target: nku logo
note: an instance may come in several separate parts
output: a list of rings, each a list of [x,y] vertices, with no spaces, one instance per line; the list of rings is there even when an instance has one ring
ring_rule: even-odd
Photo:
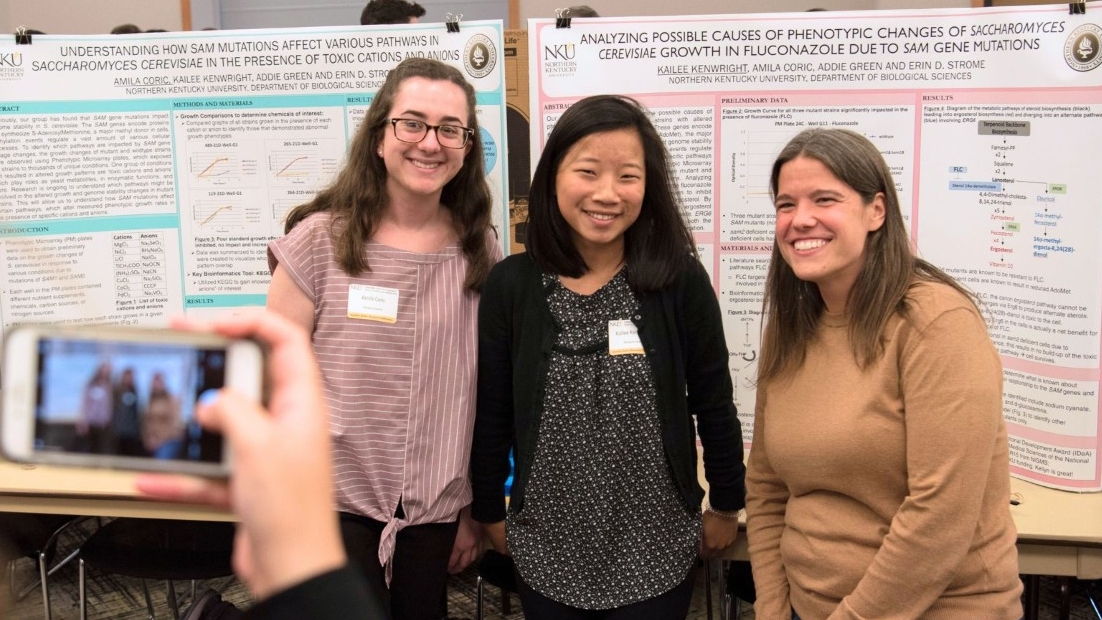
[[[0,67],[9,67],[16,68],[22,66],[23,58],[22,54],[18,52],[12,52],[10,53],[0,53]]]
[[[576,52],[576,45],[571,43],[544,47],[544,61],[565,60],[574,60]]]

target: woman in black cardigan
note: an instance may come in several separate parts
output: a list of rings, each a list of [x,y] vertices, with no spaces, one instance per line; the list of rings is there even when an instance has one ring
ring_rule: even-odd
[[[493,269],[483,289],[479,311],[479,386],[471,471],[474,496],[472,512],[499,551],[514,555],[525,618],[685,618],[692,593],[692,571],[698,556],[712,556],[734,541],[745,494],[742,437],[735,409],[720,311],[711,281],[697,257],[694,241],[681,215],[664,145],[641,105],[625,96],[597,96],[578,101],[560,117],[537,164],[529,197],[526,253],[507,258]],[[700,435],[711,504],[701,512],[703,492],[697,480],[696,435]],[[511,449],[517,466],[507,511],[504,488]]]

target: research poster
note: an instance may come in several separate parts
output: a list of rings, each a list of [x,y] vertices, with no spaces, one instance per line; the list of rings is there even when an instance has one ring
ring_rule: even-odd
[[[736,401],[747,444],[751,444],[763,290],[773,239],[774,216],[768,181],[773,158],[792,136],[808,127],[844,127],[865,134],[879,147],[893,173],[904,216],[919,254],[952,274],[979,295],[1005,369],[1004,412],[1010,435],[1012,474],[1049,486],[1083,491],[1100,489],[1099,361],[1102,296],[1102,60],[1102,3],[1094,2],[1081,14],[1069,14],[1068,5],[984,9],[789,13],[731,16],[574,19],[566,29],[546,20],[529,20],[531,151],[534,162],[558,116],[573,102],[594,93],[632,94],[649,108],[673,158],[685,213],[722,305]]]
[[[266,243],[283,234],[285,214],[330,183],[344,162],[347,146],[389,70],[407,57],[432,57],[457,67],[474,87],[488,180],[494,196],[494,219],[508,248],[502,22],[464,22],[455,33],[442,24],[195,32],[102,36],[35,36],[29,44],[16,44],[13,36],[0,37],[0,299],[2,327],[27,322],[163,325],[170,316],[186,313],[200,318],[264,307],[269,278]]]

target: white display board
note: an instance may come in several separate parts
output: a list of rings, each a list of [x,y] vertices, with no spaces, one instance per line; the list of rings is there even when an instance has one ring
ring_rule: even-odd
[[[0,319],[4,328],[20,322],[69,322],[163,326],[171,315],[185,313],[200,316],[262,308],[269,280],[265,246],[282,233],[287,210],[312,198],[343,165],[347,145],[390,68],[408,56],[433,57],[458,67],[476,89],[478,118],[497,228],[506,233],[505,111],[501,21],[464,22],[458,32],[448,32],[444,24],[194,32],[105,36],[35,36],[29,45],[17,45],[12,36],[0,37],[0,235]]]
[[[529,20],[531,145],[534,162],[558,116],[577,99],[602,92],[632,95],[649,108],[674,160],[684,208],[722,305],[738,408],[748,446],[751,441],[763,290],[773,239],[773,213],[768,178],[775,155],[792,136],[808,127],[844,127],[866,134],[881,150],[895,177],[903,214],[920,255],[956,277],[980,295],[1005,369],[1005,414],[1010,435],[1012,474],[1054,487],[1078,490],[1100,489],[1099,359],[1102,324],[1102,66],[1102,3],[1095,2],[1081,15],[1069,14],[1068,5],[982,9],[784,13],[752,15],[575,19],[567,29],[548,19]]]

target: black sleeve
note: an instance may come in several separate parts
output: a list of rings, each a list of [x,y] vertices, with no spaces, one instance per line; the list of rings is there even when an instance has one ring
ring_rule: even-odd
[[[743,442],[741,426],[734,403],[728,351],[722,323],[722,313],[708,274],[698,262],[694,261],[685,286],[682,313],[685,333],[687,393],[689,412],[694,415],[702,448],[705,476],[709,486],[709,501],[714,508],[721,510],[739,510],[745,506],[745,474]]]
[[[470,468],[473,494],[472,519],[485,523],[492,523],[504,520],[506,511],[504,486],[510,469],[508,457],[514,433],[513,404],[513,382],[511,302],[505,269],[508,262],[503,260],[490,274],[481,293],[478,315],[478,357],[477,400]]]
[[[389,620],[390,616],[383,602],[383,596],[374,590],[360,571],[349,564],[341,568],[322,574],[277,593],[253,606],[243,616],[243,620],[349,620]]]

